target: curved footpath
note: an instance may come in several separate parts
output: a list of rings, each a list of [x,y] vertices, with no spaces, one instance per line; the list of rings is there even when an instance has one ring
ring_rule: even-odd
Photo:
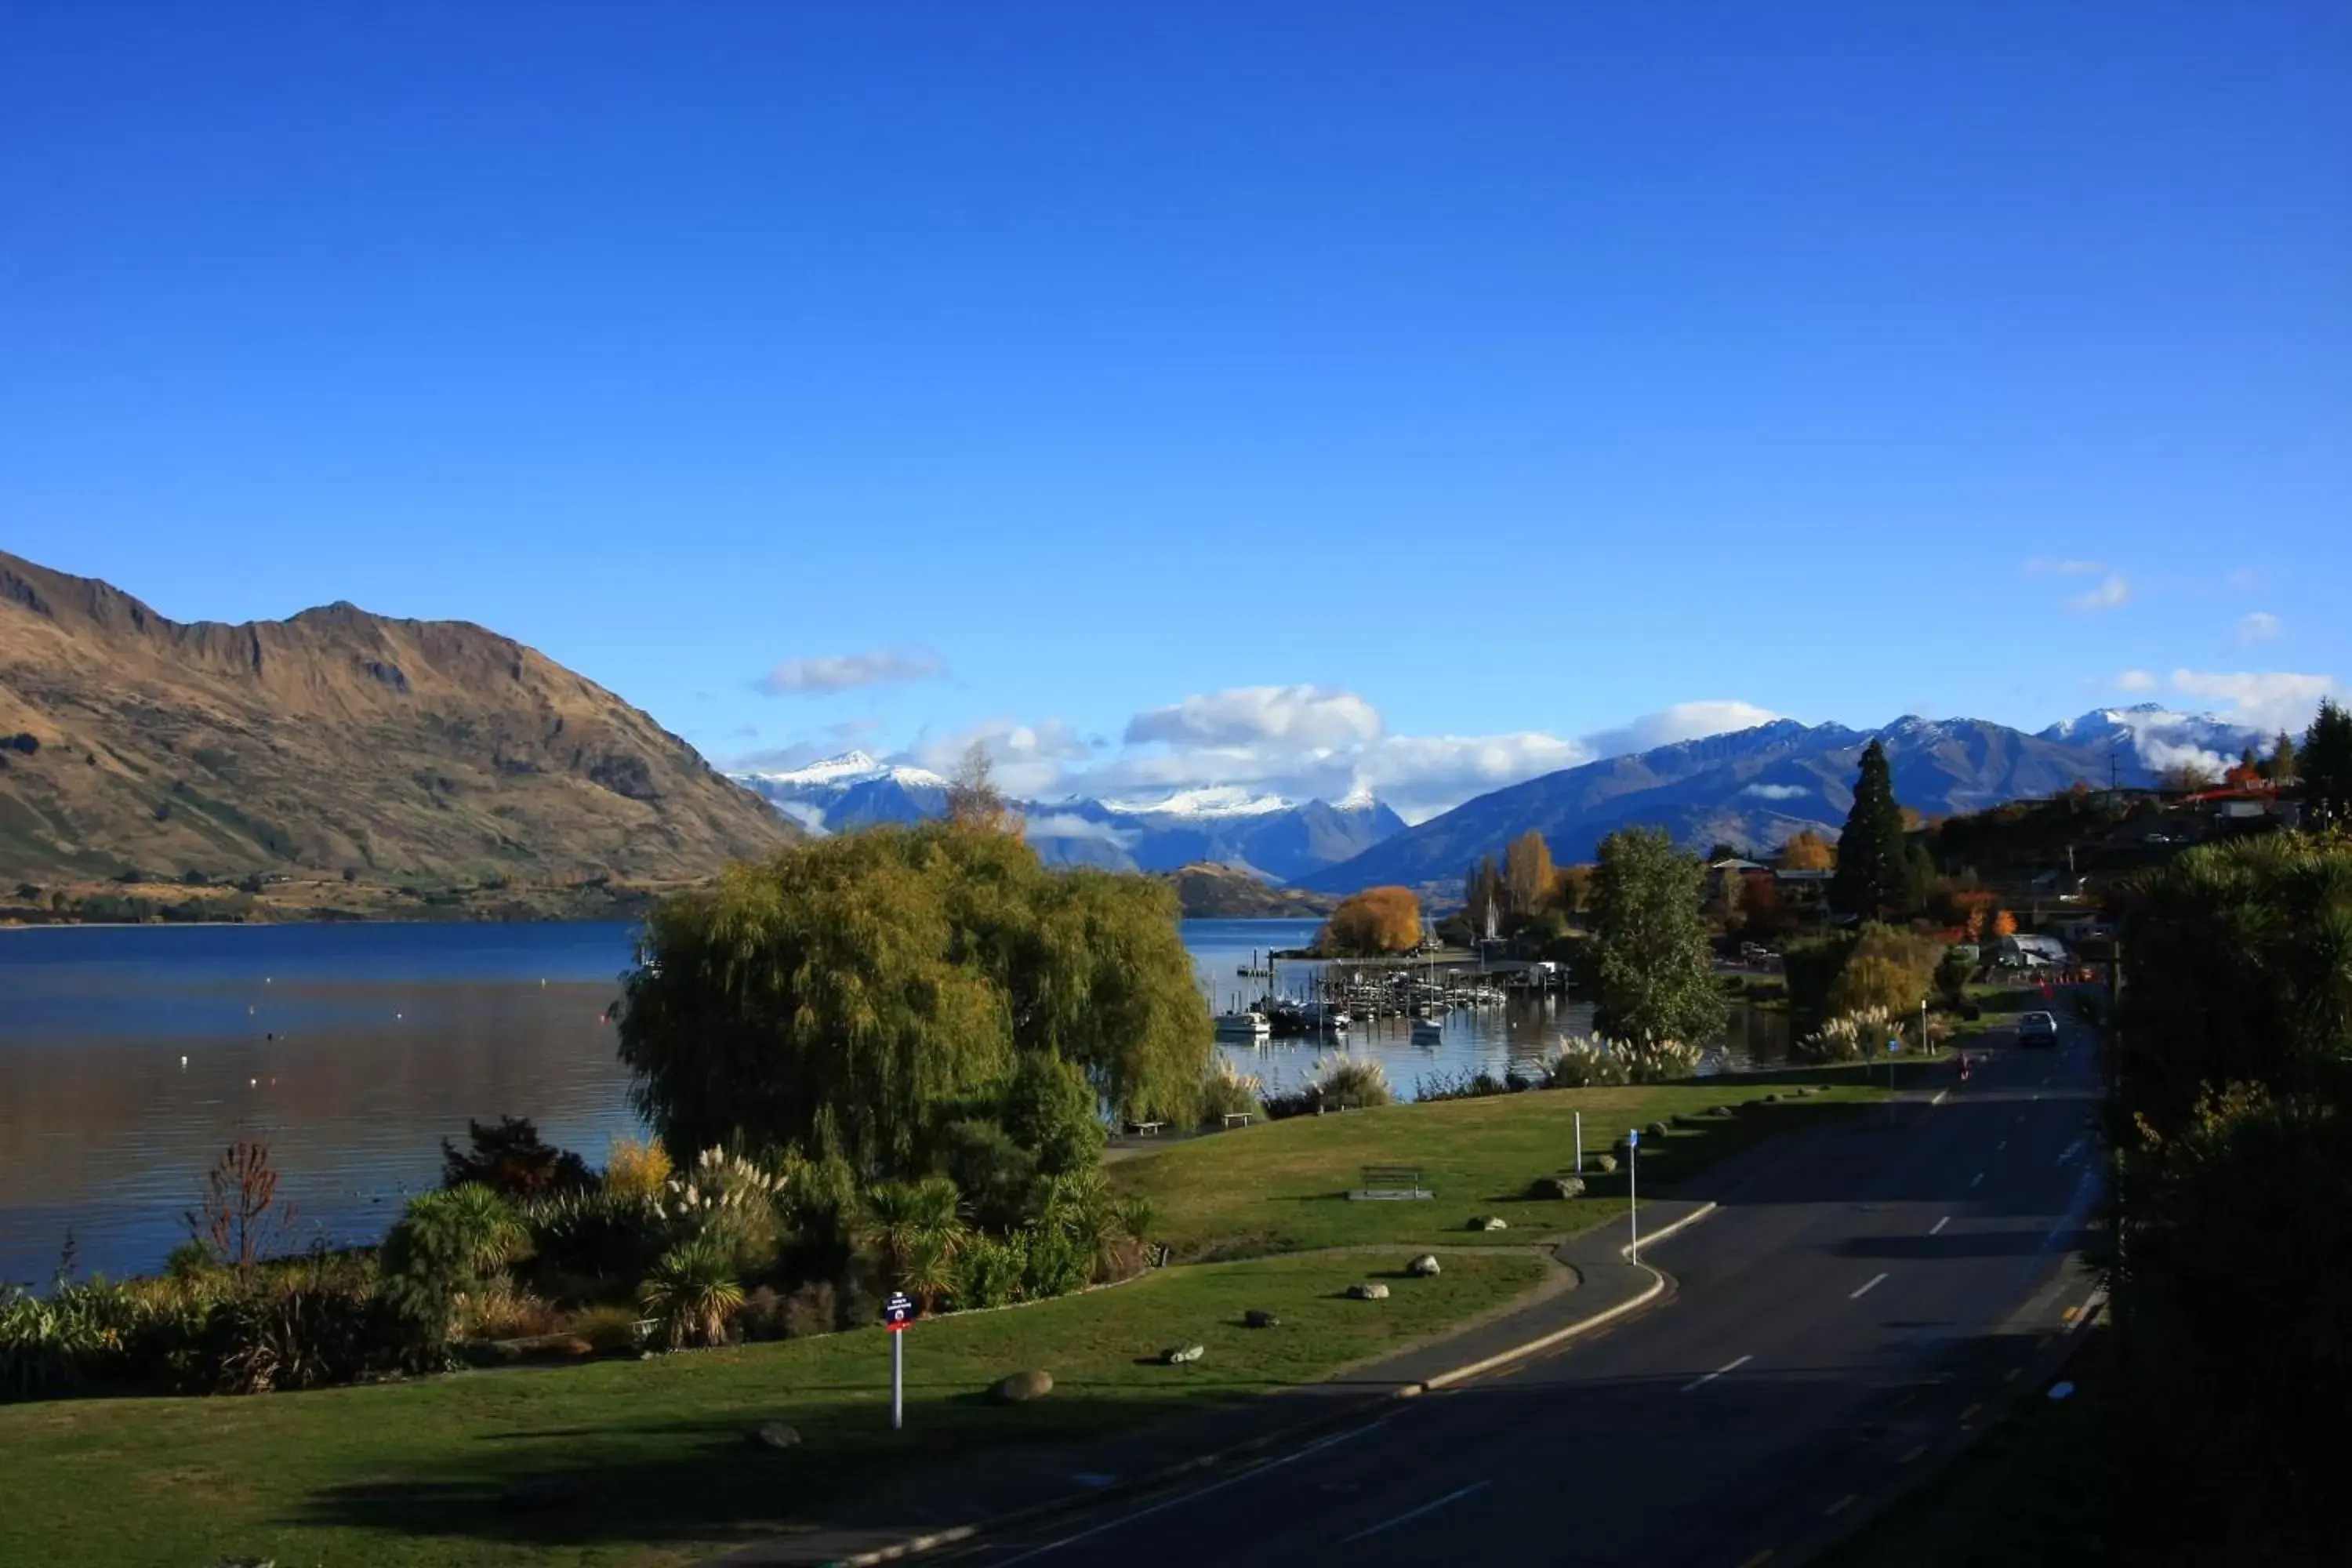
[[[2039,1388],[2092,1291],[2075,1252],[2096,1198],[2095,1042],[2072,1024],[2056,1051],[2007,1050],[1962,1089],[1914,1096],[1825,1130],[1770,1142],[1695,1178],[1677,1197],[1643,1204],[1641,1261],[1627,1260],[1622,1227],[1575,1238],[1557,1251],[1579,1282],[1459,1332],[1298,1389],[1071,1450],[1003,1451],[885,1485],[825,1525],[730,1554],[726,1563],[865,1564],[927,1552],[938,1562],[1010,1564],[1423,1563],[1438,1552],[1509,1563],[1760,1564],[1796,1563],[1852,1528],[1962,1445],[1999,1402]]]

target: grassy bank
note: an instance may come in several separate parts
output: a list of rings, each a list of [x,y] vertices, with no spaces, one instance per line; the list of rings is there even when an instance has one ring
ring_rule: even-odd
[[[1643,1158],[1643,1181],[1664,1185],[1771,1132],[1817,1124],[1824,1111],[1881,1097],[1858,1068],[1843,1068],[1781,1076],[1835,1087],[1803,1100],[1788,1098],[1789,1083],[1726,1079],[1700,1084],[1540,1091],[1299,1118],[1206,1136],[1117,1163],[1108,1173],[1118,1191],[1149,1196],[1160,1215],[1153,1233],[1180,1257],[1232,1257],[1361,1244],[1515,1243],[1581,1232],[1624,1214],[1626,1176],[1587,1174],[1588,1195],[1572,1201],[1532,1201],[1524,1195],[1537,1178],[1572,1171],[1574,1116],[1582,1112],[1586,1153],[1605,1153],[1627,1130],[1684,1116],[1696,1119]],[[1349,1202],[1365,1165],[1417,1166],[1433,1201]],[[1490,1214],[1502,1215],[1510,1228],[1495,1234],[1468,1231],[1470,1218]],[[1704,1113],[1726,1103],[1738,1109],[1730,1119],[1710,1119]]]
[[[1545,1265],[1523,1254],[1454,1258],[1434,1280],[1396,1278],[1397,1259],[1279,1258],[1161,1271],[1130,1285],[1019,1310],[943,1319],[909,1331],[907,1431],[887,1429],[887,1337],[879,1331],[554,1370],[463,1373],[409,1384],[245,1398],[69,1400],[0,1408],[0,1563],[208,1563],[236,1555],[301,1564],[663,1564],[695,1561],[716,1546],[774,1531],[889,1468],[1006,1444],[1080,1438],[1185,1407],[1231,1401],[1317,1377],[1507,1302],[1541,1280]],[[982,1393],[999,1376],[1031,1366],[1053,1372],[1055,1392],[1035,1404],[997,1407]],[[509,1495],[516,1484],[552,1476],[572,1491],[546,1508],[517,1509]],[[748,1426],[789,1422],[804,1441],[785,1453],[748,1445]],[[1391,1282],[1388,1302],[1351,1302],[1337,1294],[1369,1270]],[[1208,1347],[1197,1367],[1171,1369],[1149,1359],[1174,1342]],[[1239,1322],[1251,1307],[1277,1311],[1281,1327],[1252,1331]]]

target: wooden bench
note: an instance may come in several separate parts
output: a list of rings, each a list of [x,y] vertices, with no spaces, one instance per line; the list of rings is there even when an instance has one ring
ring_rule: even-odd
[[[1434,1193],[1423,1185],[1420,1168],[1397,1165],[1368,1165],[1361,1169],[1362,1186],[1347,1194],[1350,1201],[1411,1201],[1433,1199]]]

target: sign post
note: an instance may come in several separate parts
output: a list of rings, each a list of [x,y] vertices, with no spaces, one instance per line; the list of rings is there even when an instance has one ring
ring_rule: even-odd
[[[1637,1180],[1640,1132],[1638,1128],[1630,1131],[1627,1167],[1629,1192],[1629,1237],[1628,1262],[1638,1262],[1638,1225]]]
[[[1900,1048],[1899,1034],[1889,1037],[1887,1044],[1890,1096],[1889,1104],[1889,1122],[1891,1127],[1895,1121],[1895,1096],[1896,1089],[1895,1057]]]
[[[891,1426],[894,1431],[901,1429],[903,1423],[903,1332],[916,1314],[913,1301],[902,1292],[894,1291],[886,1300],[884,1311],[891,1345]]]

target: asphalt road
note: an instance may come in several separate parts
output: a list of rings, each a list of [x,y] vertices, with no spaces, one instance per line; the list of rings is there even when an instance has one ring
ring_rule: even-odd
[[[2002,1048],[1964,1086],[1766,1150],[1692,1193],[1724,1205],[1706,1220],[1643,1252],[1675,1282],[1672,1300],[1584,1340],[1211,1480],[970,1542],[950,1555],[959,1563],[1071,1568],[1083,1564],[1424,1564],[1444,1557],[1479,1563],[1753,1564],[1791,1559],[1844,1512],[1888,1492],[1905,1468],[1961,1436],[1990,1403],[2018,1390],[2090,1289],[2073,1254],[2097,1196],[2095,1044],[2071,1022],[2058,1048]]]

